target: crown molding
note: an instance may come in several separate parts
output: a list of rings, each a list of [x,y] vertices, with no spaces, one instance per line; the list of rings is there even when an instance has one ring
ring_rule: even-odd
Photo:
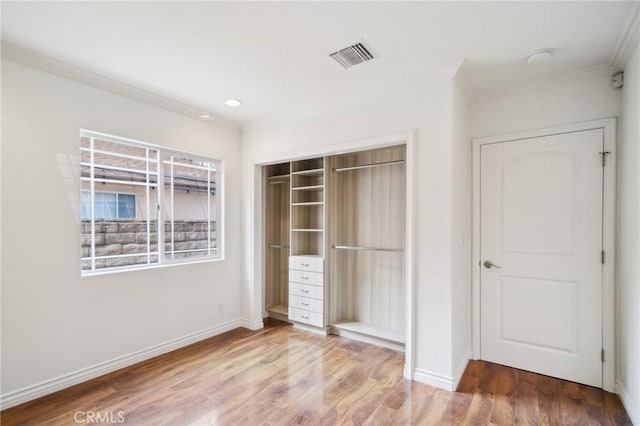
[[[640,2],[634,1],[631,7],[619,39],[618,44],[609,62],[619,70],[623,70],[627,64],[634,51],[638,48],[640,41]]]
[[[1,50],[1,58],[14,62],[103,90],[137,101],[153,106],[158,107],[198,120],[198,115],[209,110],[195,107],[145,90],[70,64],[17,45],[2,41]],[[217,126],[235,130],[240,130],[240,123],[224,117],[213,114],[213,119],[202,122]]]
[[[469,65],[465,59],[461,64],[454,78],[458,84],[461,90],[467,99],[471,100],[475,98],[478,94],[473,81],[473,76],[469,68]]]

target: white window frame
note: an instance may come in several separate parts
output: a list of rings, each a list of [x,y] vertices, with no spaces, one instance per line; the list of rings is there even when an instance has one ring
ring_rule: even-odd
[[[90,148],[80,147],[80,152],[90,152],[91,162],[79,164],[90,168],[90,177],[80,177],[80,181],[88,181],[91,189],[80,189],[90,193],[90,214],[91,232],[91,256],[81,258],[82,261],[91,260],[92,269],[80,271],[82,276],[87,276],[178,265],[224,260],[224,161],[216,158],[149,143],[88,130],[80,129],[80,139],[87,137],[90,141]],[[191,250],[175,250],[174,240],[173,199],[173,177],[171,172],[170,179],[171,217],[172,251],[165,250],[165,220],[163,195],[164,191],[166,170],[163,171],[162,164],[170,162],[160,160],[163,154],[172,156],[169,158],[187,158],[195,162],[206,162],[214,167],[200,167],[208,170],[207,227],[208,248]],[[95,188],[96,182],[144,186],[146,193],[146,206],[139,207],[146,210],[147,234],[147,251],[143,253],[136,253],[121,255],[95,256],[95,192],[110,192],[137,195],[121,191],[100,191]],[[146,182],[124,182],[102,178],[94,178],[94,155],[93,143],[95,139],[146,149],[147,158],[125,155],[127,154],[104,152],[107,154],[140,161],[146,161]],[[95,268],[95,260],[130,256],[147,256],[147,263],[103,268]],[[157,251],[151,251],[151,210],[157,208],[156,227]],[[212,254],[191,258],[174,258],[173,254],[191,251],[208,251]],[[215,189],[215,211],[211,209],[211,172],[216,172]],[[215,247],[211,247],[211,218],[215,218]],[[152,206],[149,198],[151,188],[155,188],[157,195],[157,206]],[[128,169],[124,167],[108,166],[111,170],[132,171],[138,173],[145,173],[144,171]],[[155,159],[149,159],[149,151],[155,151]],[[157,256],[158,262],[151,263],[151,256]],[[156,176],[156,184],[150,181],[151,176]],[[136,210],[138,207],[138,197],[136,197]],[[186,163],[176,163],[183,167]],[[82,209],[78,209],[80,216]]]

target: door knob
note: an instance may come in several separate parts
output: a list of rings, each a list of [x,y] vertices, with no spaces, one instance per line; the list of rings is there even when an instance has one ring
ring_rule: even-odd
[[[487,260],[483,262],[483,266],[488,269],[492,268],[496,268],[500,269],[502,268],[496,265],[492,263],[494,262]]]

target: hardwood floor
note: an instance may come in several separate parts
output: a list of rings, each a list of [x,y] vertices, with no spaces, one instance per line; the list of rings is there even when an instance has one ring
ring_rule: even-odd
[[[90,424],[97,419],[130,425],[240,425],[339,424],[500,425],[524,424],[533,425],[631,425],[630,421],[616,395],[594,388],[481,361],[471,361],[456,393],[402,379],[404,355],[391,350],[334,336],[325,338],[297,330],[281,322],[271,321],[264,329],[254,332],[238,329],[1,412],[1,425],[59,425]]]

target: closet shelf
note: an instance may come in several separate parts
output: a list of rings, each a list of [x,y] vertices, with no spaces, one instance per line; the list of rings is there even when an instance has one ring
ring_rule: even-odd
[[[391,252],[404,253],[404,249],[385,248],[375,247],[360,246],[342,245],[332,245],[333,249],[345,250],[360,251],[376,251]]]
[[[266,179],[271,180],[286,179],[290,178],[290,174],[283,174],[279,175],[270,176]]]
[[[334,168],[333,171],[336,172],[355,170],[370,168],[384,166],[388,166],[397,164],[401,164],[405,163],[405,160],[397,160],[395,161],[391,161],[376,163],[361,165],[346,167]]]
[[[293,187],[290,189],[293,191],[311,191],[322,190],[324,187],[324,185],[313,185],[313,186]]]
[[[319,229],[303,228],[298,228],[296,229],[291,229],[292,232],[323,232],[323,229]]]
[[[288,314],[288,307],[284,305],[277,305],[268,308],[268,311],[287,316]]]
[[[322,205],[325,203],[321,201],[316,201],[318,202],[303,202],[291,203],[292,206],[307,206]]]
[[[316,176],[320,176],[324,173],[324,169],[323,168],[319,168],[317,169],[313,169],[296,171],[291,173],[293,175],[299,175]]]

